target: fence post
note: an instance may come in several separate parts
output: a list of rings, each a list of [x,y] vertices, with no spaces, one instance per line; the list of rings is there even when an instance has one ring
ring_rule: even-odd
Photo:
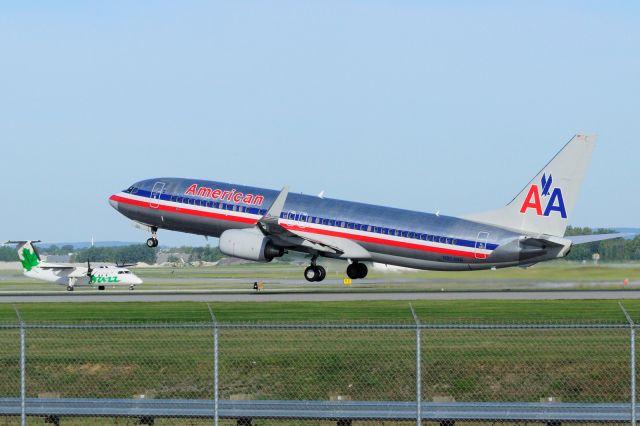
[[[409,304],[416,326],[416,401],[417,405],[416,416],[416,422],[417,426],[421,426],[422,424],[421,399],[422,401],[421,378],[422,380],[421,367],[421,331],[420,322],[418,317],[411,303]]]
[[[21,413],[21,426],[26,426],[26,341],[25,343],[26,336],[25,327],[19,311],[17,307],[13,305],[14,310],[18,319],[20,326],[20,391]]]
[[[219,409],[219,363],[219,347],[218,336],[219,332],[218,323],[211,307],[210,304],[207,304],[209,311],[213,324],[213,347],[214,357],[213,362],[214,366],[214,378],[213,376],[214,384],[214,426],[219,426],[219,417],[218,413]]]
[[[636,403],[636,361],[635,338],[635,326],[634,322],[622,304],[623,303],[618,303],[623,312],[629,324],[630,328],[630,370],[631,402],[631,426],[637,426]]]

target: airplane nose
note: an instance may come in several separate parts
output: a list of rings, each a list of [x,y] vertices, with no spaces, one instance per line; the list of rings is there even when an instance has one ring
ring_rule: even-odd
[[[112,195],[109,199],[109,204],[116,210],[118,210],[118,203],[119,202],[115,201],[115,196]]]

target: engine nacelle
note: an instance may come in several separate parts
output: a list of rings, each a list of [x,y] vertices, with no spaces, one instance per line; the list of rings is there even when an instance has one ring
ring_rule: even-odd
[[[226,255],[254,261],[270,262],[273,258],[282,256],[284,253],[284,249],[273,244],[270,239],[252,229],[234,229],[225,231],[221,235],[219,241],[219,248],[222,253]]]

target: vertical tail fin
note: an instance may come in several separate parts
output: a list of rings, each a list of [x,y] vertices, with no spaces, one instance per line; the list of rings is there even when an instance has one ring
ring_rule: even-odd
[[[568,220],[572,212],[596,142],[596,135],[576,134],[508,205],[498,210],[468,215],[464,218],[473,221],[490,224],[528,233],[552,235],[560,237],[564,236]]]
[[[17,244],[18,256],[22,264],[23,270],[25,272],[29,272],[40,265],[41,260],[33,243],[41,242],[38,240],[30,240],[26,241],[8,241],[4,244]]]

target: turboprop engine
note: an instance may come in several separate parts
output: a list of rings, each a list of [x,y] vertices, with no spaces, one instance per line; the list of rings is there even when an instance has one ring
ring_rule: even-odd
[[[222,232],[219,241],[219,247],[221,252],[226,255],[254,261],[270,262],[273,258],[282,256],[284,253],[284,249],[273,244],[271,240],[255,229],[233,229]]]

